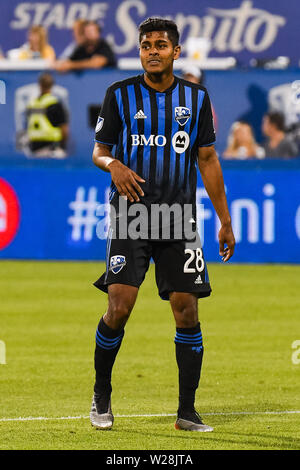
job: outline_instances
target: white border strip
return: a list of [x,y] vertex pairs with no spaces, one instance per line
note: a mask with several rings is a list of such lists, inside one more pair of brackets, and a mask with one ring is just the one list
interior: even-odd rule
[[[201,413],[201,416],[228,416],[251,415],[269,415],[292,414],[300,414],[300,410],[285,410],[281,411],[261,411],[253,412],[249,411],[229,412],[221,412]],[[37,421],[60,420],[67,420],[88,419],[90,416],[85,416],[80,416],[54,417],[29,417],[7,418],[0,418],[0,422],[14,422]],[[131,415],[115,415],[115,418],[134,418],[163,417],[176,416],[176,414],[133,414]]]

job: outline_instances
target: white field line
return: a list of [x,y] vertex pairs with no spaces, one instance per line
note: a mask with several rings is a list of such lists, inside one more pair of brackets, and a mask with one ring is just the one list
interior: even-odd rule
[[[201,413],[201,416],[228,416],[251,415],[269,415],[292,414],[300,414],[300,410],[284,410],[280,411],[261,411],[253,412],[249,411],[227,412],[221,412]],[[80,416],[54,417],[29,417],[7,418],[0,418],[0,422],[12,422],[35,421],[62,420],[88,419],[89,416]],[[133,414],[131,415],[115,415],[115,418],[136,418],[161,417],[176,416],[176,414]]]

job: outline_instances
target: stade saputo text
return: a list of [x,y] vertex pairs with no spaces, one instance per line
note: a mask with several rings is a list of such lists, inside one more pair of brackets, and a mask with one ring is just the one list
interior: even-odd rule
[[[276,39],[279,31],[287,22],[285,17],[274,14],[269,11],[253,7],[253,0],[242,0],[236,8],[228,9],[206,8],[207,14],[201,17],[191,12],[187,14],[178,11],[173,15],[167,15],[168,19],[173,19],[177,24],[183,39],[182,44],[184,50],[187,37],[197,37],[201,36],[209,38],[212,43],[212,49],[219,53],[226,52],[236,53],[245,49],[252,52],[259,52],[264,51],[270,47]],[[112,10],[114,6],[107,2],[94,2],[89,4],[81,2],[73,2],[69,6],[62,3],[26,2],[19,3],[14,10],[14,16],[10,23],[11,29],[26,29],[33,24],[41,24],[47,28],[54,27],[58,29],[72,28],[73,21],[80,17],[92,20],[105,22],[109,15],[113,15],[117,26],[121,33],[121,43],[120,38],[116,38],[114,33],[107,34],[106,38],[110,41],[117,54],[125,54],[137,49],[137,23],[133,18],[139,17],[141,22],[150,13],[146,1],[138,0],[123,0],[116,9]]]

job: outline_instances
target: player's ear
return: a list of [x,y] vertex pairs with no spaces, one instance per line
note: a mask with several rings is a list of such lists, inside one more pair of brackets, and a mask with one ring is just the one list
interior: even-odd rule
[[174,60],[178,59],[180,55],[181,51],[181,47],[182,46],[178,45],[174,47]]

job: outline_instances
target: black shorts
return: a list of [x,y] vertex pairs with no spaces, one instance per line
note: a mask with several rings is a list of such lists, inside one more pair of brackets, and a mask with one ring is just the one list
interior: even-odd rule
[[210,295],[211,291],[207,269],[202,250],[199,235],[196,242],[191,243],[184,241],[154,241],[138,239],[139,240],[107,238],[106,266],[106,272],[93,284],[98,288],[104,292],[108,292],[108,285],[117,283],[138,287],[142,284],[149,266],[151,258],[154,260],[156,281],[160,297],[164,300],[169,300],[169,292],[179,292],[192,293],[199,297],[206,297]]

